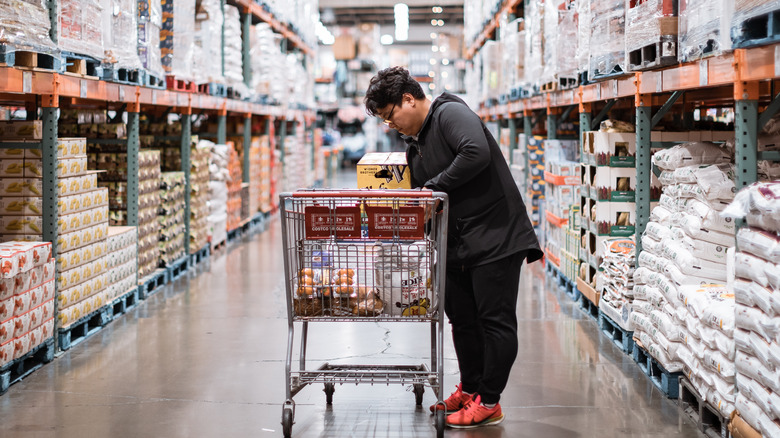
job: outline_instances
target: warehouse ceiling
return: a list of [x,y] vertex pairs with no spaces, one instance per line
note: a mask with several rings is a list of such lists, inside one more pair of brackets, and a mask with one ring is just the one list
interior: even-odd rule
[[[362,23],[377,23],[381,25],[394,25],[394,6],[400,0],[319,0],[321,20],[326,26],[352,26]],[[406,0],[402,2],[409,6],[409,17],[410,25],[421,24],[430,24],[432,20],[442,20],[448,25],[463,25],[463,0]],[[442,13],[433,13],[433,7],[442,7]]]

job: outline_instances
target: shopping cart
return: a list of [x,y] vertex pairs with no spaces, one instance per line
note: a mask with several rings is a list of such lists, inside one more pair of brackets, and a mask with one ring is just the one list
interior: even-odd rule
[[[280,195],[288,324],[288,336],[286,366],[286,399],[283,406],[282,421],[284,436],[291,437],[295,413],[293,397],[308,384],[323,383],[327,404],[331,404],[336,384],[399,384],[412,386],[417,405],[421,406],[425,387],[431,387],[442,407],[444,293],[448,203],[446,194],[424,190],[304,190]],[[307,368],[306,355],[308,322],[378,322],[429,322],[431,329],[431,349],[430,364],[410,365],[346,365],[325,363],[314,369]],[[294,327],[296,322],[301,324],[299,363],[298,370],[293,370]],[[438,438],[443,436],[445,421],[443,408],[433,416]]]

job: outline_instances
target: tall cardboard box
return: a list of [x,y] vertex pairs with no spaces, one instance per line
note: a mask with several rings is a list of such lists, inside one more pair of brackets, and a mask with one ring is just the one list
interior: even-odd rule
[[371,153],[365,154],[357,164],[357,178],[358,188],[379,189],[411,189],[411,180],[410,171],[406,161],[406,155],[402,152],[392,152],[390,153]]
[[353,36],[347,35],[341,35],[336,37],[332,49],[336,60],[353,60],[356,56],[356,42]]

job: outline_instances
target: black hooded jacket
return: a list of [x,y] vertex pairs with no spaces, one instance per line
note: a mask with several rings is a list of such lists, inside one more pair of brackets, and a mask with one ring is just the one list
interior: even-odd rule
[[447,193],[450,201],[448,224],[448,266],[472,267],[495,261],[521,251],[527,251],[528,263],[539,260],[543,255],[519,191],[496,141],[476,114],[460,98],[448,93],[444,93],[432,102],[430,109],[416,140],[412,137],[405,137],[407,162],[410,168],[413,187],[423,187]]

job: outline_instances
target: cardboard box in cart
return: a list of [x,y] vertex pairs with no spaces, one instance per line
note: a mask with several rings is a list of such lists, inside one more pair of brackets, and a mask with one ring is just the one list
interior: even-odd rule
[[371,153],[365,154],[357,164],[357,182],[358,188],[379,189],[411,189],[411,182],[410,171],[407,164],[404,152],[393,152],[391,153]]

